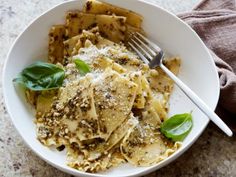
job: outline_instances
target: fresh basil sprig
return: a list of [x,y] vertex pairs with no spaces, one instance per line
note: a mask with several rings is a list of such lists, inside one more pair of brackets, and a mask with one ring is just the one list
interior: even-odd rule
[[89,71],[90,73],[90,68],[88,64],[87,64],[83,61],[79,59],[75,59],[74,62],[75,63],[77,68],[80,72],[81,75],[86,75]]
[[39,61],[32,64],[27,67],[19,74],[17,78],[13,79],[13,82],[21,84],[25,87],[31,90],[38,91],[56,89],[62,86],[63,81],[65,76],[65,73],[63,69],[56,65],[44,62]]
[[191,129],[193,124],[192,117],[192,115],[188,113],[183,113],[185,114],[177,114],[164,121],[161,125],[160,131],[168,138],[172,139],[174,141],[181,141],[187,136]]

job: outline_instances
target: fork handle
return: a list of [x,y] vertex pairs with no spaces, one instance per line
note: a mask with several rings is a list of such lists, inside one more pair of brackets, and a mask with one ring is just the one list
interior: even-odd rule
[[161,63],[160,66],[163,71],[173,80],[176,84],[188,97],[203,113],[208,116],[210,120],[211,120],[223,131],[229,136],[232,136],[233,134],[229,127],[225,124],[217,114],[213,111],[211,109],[202,99],[198,97],[196,93],[195,93],[185,84],[177,77],[166,67]]

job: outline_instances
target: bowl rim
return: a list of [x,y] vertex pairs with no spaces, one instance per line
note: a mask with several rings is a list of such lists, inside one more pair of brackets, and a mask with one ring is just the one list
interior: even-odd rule
[[[77,2],[80,0],[69,0],[69,1],[59,3],[59,4],[55,5],[42,13],[32,20],[31,21],[19,34],[12,44],[8,52],[5,60],[3,65],[2,74],[2,84],[3,102],[9,115],[10,119],[18,133],[21,137],[26,145],[39,157],[54,167],[55,167],[60,170],[70,174],[77,175],[81,175],[93,177],[102,177],[109,176],[106,174],[102,175],[104,174],[89,173],[73,169],[74,168],[66,168],[60,165],[59,165],[51,160],[46,159],[45,157],[30,145],[18,129],[12,117],[13,117],[12,113],[10,111],[10,106],[7,99],[6,94],[5,77],[8,63],[10,55],[15,45],[24,32],[40,18],[54,9],[60,6],[62,6],[68,3]],[[216,65],[215,64],[212,56],[209,50],[206,46],[202,40],[198,35],[188,24],[178,17],[175,14],[152,2],[147,1],[143,0],[132,0],[131,3],[134,1],[138,1],[145,4],[152,6],[170,15],[178,21],[192,32],[201,44],[205,51],[206,51],[211,63],[214,67],[214,75],[215,75],[217,79],[215,81],[218,87],[214,89],[216,89],[217,94],[215,98],[215,103],[211,106],[214,111],[216,107],[219,99],[220,91],[220,84]],[[203,132],[207,126],[210,120],[206,120],[206,124],[203,128],[193,139],[188,145],[179,152],[171,162],[180,156],[188,149],[192,146],[192,145],[198,138]],[[165,164],[161,164],[158,168],[158,164],[154,165],[143,171],[138,173],[132,172],[133,173],[127,176],[131,177],[130,176],[142,175],[150,173],[163,167],[169,164],[170,162],[169,162]],[[103,1],[105,0],[100,0]]]

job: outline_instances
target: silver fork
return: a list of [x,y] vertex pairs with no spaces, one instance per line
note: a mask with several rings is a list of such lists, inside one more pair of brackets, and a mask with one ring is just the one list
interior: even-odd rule
[[164,53],[161,48],[145,37],[141,34],[137,32],[132,34],[128,42],[128,44],[140,57],[142,59],[144,63],[148,64],[150,68],[155,68],[159,66],[176,84],[201,111],[207,116],[223,131],[229,136],[232,136],[233,134],[231,130],[229,128],[215,113],[202,99],[198,97],[196,93],[195,93],[185,84],[168,69],[162,62],[162,61],[164,57]]

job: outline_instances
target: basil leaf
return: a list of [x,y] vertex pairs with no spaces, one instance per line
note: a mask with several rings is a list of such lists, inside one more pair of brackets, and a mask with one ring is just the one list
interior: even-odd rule
[[79,70],[81,75],[86,75],[89,71],[90,73],[90,68],[88,64],[87,64],[83,61],[79,59],[75,59],[74,62],[76,65],[76,66]]
[[160,131],[168,138],[172,139],[174,141],[181,141],[187,136],[191,129],[193,124],[192,119],[192,115],[188,113],[183,113],[185,114],[177,114],[164,121],[161,125]]
[[21,84],[25,87],[31,90],[38,91],[54,89],[61,87],[65,76],[65,74],[64,70],[56,65],[39,61],[32,64],[27,67],[19,74],[17,78],[13,79],[13,82]]

